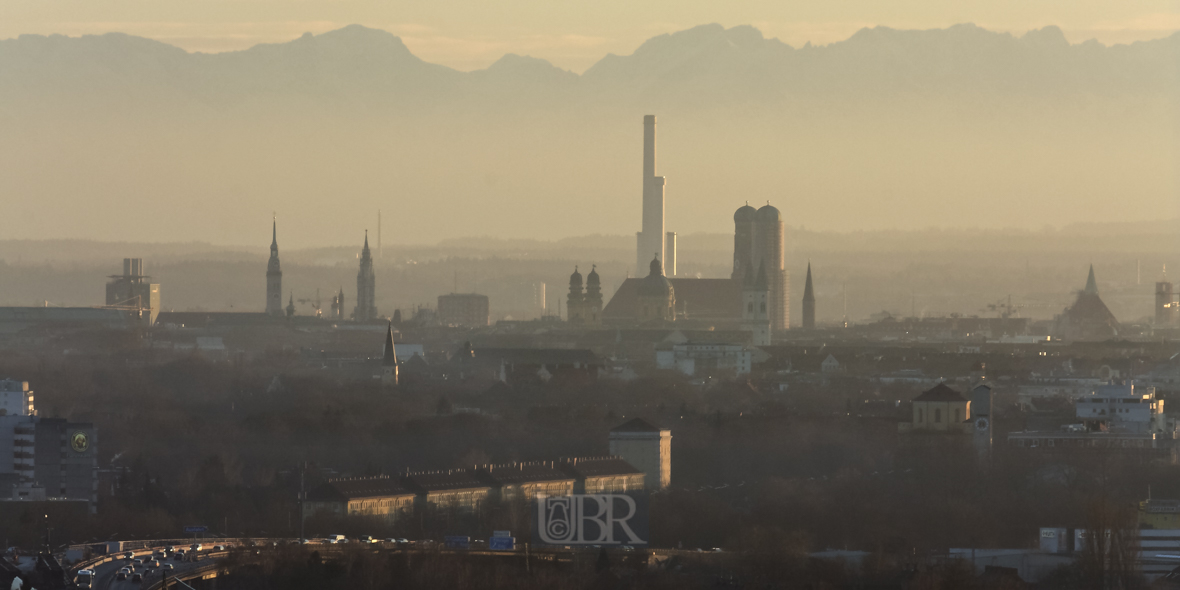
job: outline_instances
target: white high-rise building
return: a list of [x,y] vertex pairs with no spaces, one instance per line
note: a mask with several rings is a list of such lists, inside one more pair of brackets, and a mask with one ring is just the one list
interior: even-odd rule
[[665,177],[656,175],[656,119],[654,115],[644,115],[643,176],[642,205],[642,222],[641,231],[637,233],[637,250],[636,277],[645,276],[648,265],[654,256],[659,259],[662,265],[667,261],[665,254],[666,239],[665,224],[665,198],[664,193]]

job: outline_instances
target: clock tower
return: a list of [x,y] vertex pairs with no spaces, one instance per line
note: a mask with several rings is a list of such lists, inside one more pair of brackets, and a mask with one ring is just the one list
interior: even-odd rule
[[981,383],[973,388],[970,394],[973,443],[978,456],[982,459],[988,459],[991,454],[993,439],[993,413],[992,402],[993,395],[991,386],[986,383]]

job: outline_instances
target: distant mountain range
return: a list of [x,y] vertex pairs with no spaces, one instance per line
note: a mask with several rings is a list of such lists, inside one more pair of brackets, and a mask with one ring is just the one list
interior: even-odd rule
[[685,234],[732,232],[732,212],[744,202],[775,202],[790,226],[837,231],[936,227],[1037,228],[1075,223],[1178,218],[1180,147],[1180,34],[1130,45],[1070,44],[1055,26],[1015,36],[964,24],[936,30],[863,29],[841,43],[794,48],[748,27],[711,24],[652,38],[626,56],[608,55],[579,75],[540,59],[509,54],[482,71],[463,72],[421,60],[389,32],[359,26],[221,54],[190,53],[160,42],[116,33],[78,38],[28,35],[0,41],[0,197],[10,239],[83,238],[136,242],[199,241],[220,244],[269,244],[271,216],[277,211],[283,248],[360,242],[382,209],[387,240],[425,244],[472,235],[553,240],[587,234],[628,235],[639,229],[642,116],[659,116],[659,174],[667,176],[667,229]]
[[1104,95],[1176,92],[1180,75],[1180,33],[1158,40],[1108,47],[1093,41],[1070,45],[1058,27],[1047,27],[1018,37],[965,24],[933,30],[862,29],[847,40],[824,46],[791,47],[748,26],[728,28],[712,24],[651,38],[629,56],[607,55],[581,75],[557,68],[545,60],[509,54],[482,71],[462,72],[418,59],[394,34],[357,25],[318,35],[306,34],[287,43],[258,45],[247,50],[213,54],[189,53],[164,43],[118,33],[79,37],[27,35],[0,41],[0,96],[10,99],[58,99],[65,96],[158,100],[194,100],[214,104],[288,95],[323,100],[379,97],[396,102],[509,99],[528,98],[527,103],[630,99],[699,103],[745,101],[779,101],[796,97],[873,97],[888,94],[1010,94],[1057,95],[1083,92]]

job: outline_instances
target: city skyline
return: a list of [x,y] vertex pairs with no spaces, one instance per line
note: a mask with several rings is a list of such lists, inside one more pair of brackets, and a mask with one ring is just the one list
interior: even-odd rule
[[6,532],[0,587],[58,590],[144,588],[510,590],[769,588],[1180,588],[1180,308],[1180,214],[1180,5],[1174,0],[817,2],[666,0],[572,4],[541,0],[411,3],[356,0],[54,0],[0,2],[0,237],[0,523]]

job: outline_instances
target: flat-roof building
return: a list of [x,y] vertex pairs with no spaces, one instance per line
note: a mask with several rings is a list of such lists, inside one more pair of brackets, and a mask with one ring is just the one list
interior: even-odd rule
[[306,518],[321,513],[326,513],[337,516],[371,516],[383,518],[390,522],[396,521],[402,513],[412,510],[416,493],[405,486],[401,478],[382,475],[373,477],[344,478],[332,479],[309,491],[303,506],[303,513]]
[[474,293],[452,293],[439,296],[437,313],[440,324],[452,326],[476,327],[489,325],[490,319],[490,310],[488,296]]

